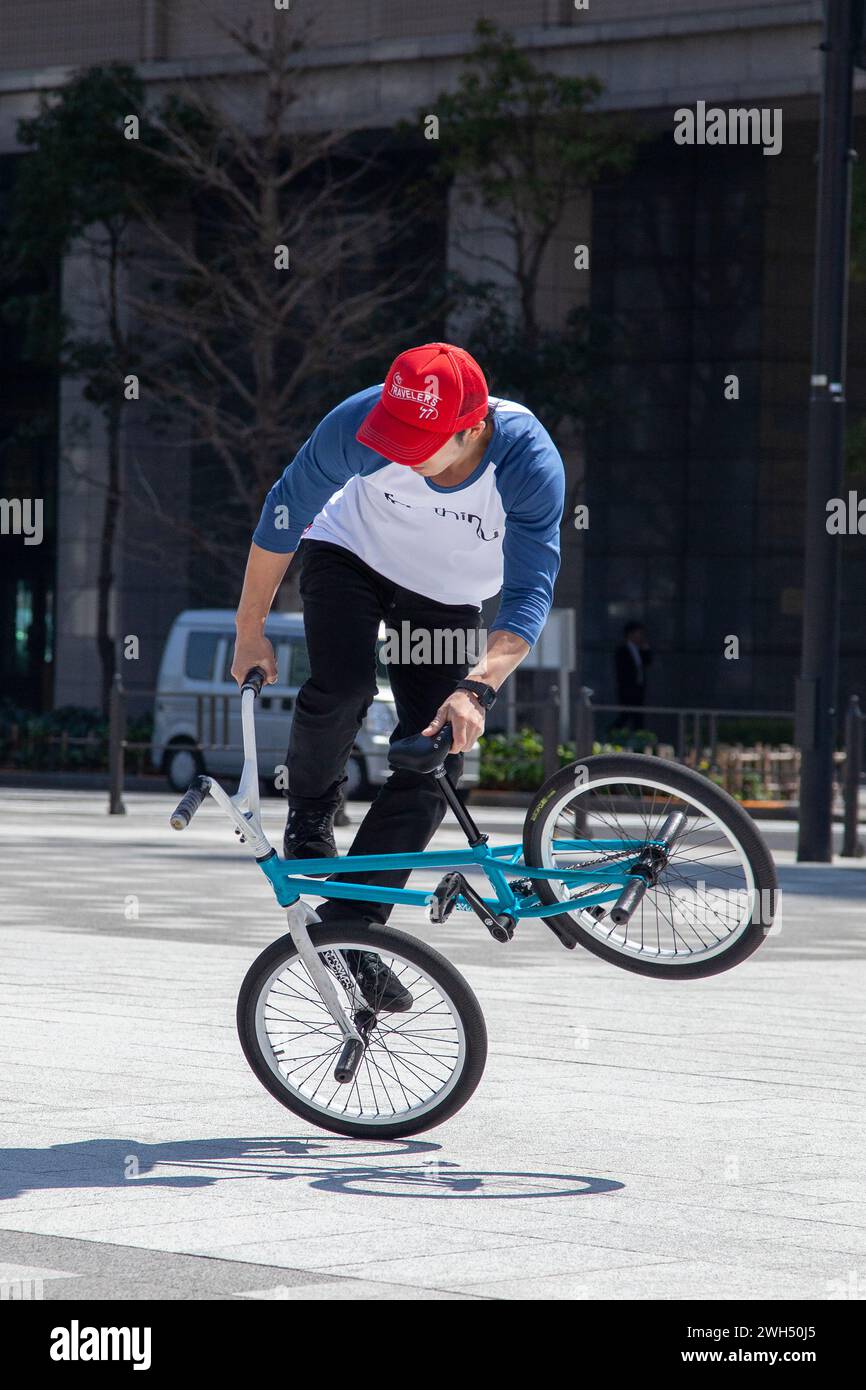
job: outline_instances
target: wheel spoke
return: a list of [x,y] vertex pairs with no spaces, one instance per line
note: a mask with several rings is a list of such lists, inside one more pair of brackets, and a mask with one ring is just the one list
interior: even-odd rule
[[[554,879],[547,880],[545,901],[560,900],[581,930],[617,953],[661,965],[706,958],[727,951],[750,925],[756,884],[749,856],[724,818],[701,801],[699,779],[693,793],[665,783],[663,775],[636,768],[633,774],[617,777],[599,773],[553,800],[538,831],[541,844],[540,868],[579,870],[587,879],[577,884]],[[618,926],[608,914],[614,900],[606,899],[604,916],[590,916],[580,900],[610,889],[610,881],[591,881],[592,869],[621,870],[636,861],[641,850],[592,849],[592,840],[636,842],[644,847],[658,842],[664,822],[674,810],[685,813],[686,821],[667,847],[667,859],[628,921]],[[584,841],[579,848],[554,847],[556,842],[567,844],[569,838]]]
[[[466,1045],[460,1014],[437,980],[422,968],[391,950],[378,956],[382,966],[412,995],[412,1007],[404,1013],[381,1012],[372,1020],[361,1065],[350,1083],[341,1085],[333,1076],[344,1038],[304,966],[294,956],[274,971],[262,989],[257,1006],[257,1038],[269,1068],[286,1092],[324,1115],[347,1121],[386,1122],[422,1114],[450,1092],[465,1065]],[[371,1011],[354,979],[351,986],[330,973],[346,1016],[359,1021]],[[356,938],[318,948],[322,958],[337,952],[345,962],[347,951],[372,950],[374,944]]]

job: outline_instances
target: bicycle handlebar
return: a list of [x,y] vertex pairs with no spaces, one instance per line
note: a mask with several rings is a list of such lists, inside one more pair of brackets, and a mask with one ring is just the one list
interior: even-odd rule
[[208,779],[202,776],[198,776],[192,782],[170,818],[170,825],[176,830],[182,830],[188,826],[193,816],[202,804],[208,792],[210,783]]
[[247,689],[251,689],[256,697],[260,694],[264,683],[266,679],[266,674],[262,668],[255,666],[248,671],[241,686],[241,692]]

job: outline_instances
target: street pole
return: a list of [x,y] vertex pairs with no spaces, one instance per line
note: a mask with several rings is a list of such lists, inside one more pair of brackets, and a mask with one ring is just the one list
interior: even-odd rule
[[801,752],[798,860],[832,861],[832,789],[838,673],[840,561],[840,538],[827,530],[827,501],[842,496],[845,416],[844,374],[846,358],[852,95],[855,48],[852,18],[856,0],[826,0],[818,169],[811,386],[809,420],[801,672],[796,691],[797,737]]

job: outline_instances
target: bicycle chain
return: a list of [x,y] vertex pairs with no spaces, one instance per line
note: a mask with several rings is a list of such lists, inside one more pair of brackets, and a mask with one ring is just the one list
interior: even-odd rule
[[[569,871],[596,868],[604,864],[612,863],[625,858],[634,858],[635,850],[612,851],[592,861],[582,861],[576,864],[569,865]],[[582,890],[570,892],[565,902],[576,902],[582,897],[598,892],[599,884],[590,884]]]

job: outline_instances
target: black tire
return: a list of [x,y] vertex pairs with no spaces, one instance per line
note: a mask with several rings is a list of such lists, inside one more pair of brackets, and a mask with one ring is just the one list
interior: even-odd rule
[[[669,979],[691,979],[712,976],[741,963],[761,945],[769,931],[778,901],[778,883],[774,864],[767,845],[751,817],[726,791],[689,768],[653,756],[637,754],[603,754],[587,757],[560,770],[541,787],[527,812],[523,837],[524,861],[527,866],[543,867],[546,830],[569,788],[574,795],[576,768],[586,769],[589,782],[608,780],[622,784],[641,777],[660,778],[664,785],[694,800],[731,833],[747,858],[757,892],[755,908],[748,926],[722,952],[707,959],[674,964],[627,954],[611,947],[585,927],[574,912],[544,920],[561,925],[595,956],[635,973]],[[542,902],[551,904],[561,900],[548,880],[533,880],[536,894]]]
[[[276,940],[253,962],[241,986],[237,1009],[238,1032],[243,1052],[258,1080],[280,1103],[309,1123],[336,1133],[358,1138],[396,1139],[426,1130],[450,1118],[468,1101],[481,1079],[487,1056],[487,1033],[481,1008],[471,988],[449,961],[432,947],[402,932],[386,927],[370,926],[367,930],[350,923],[308,927],[311,942],[319,949],[342,944],[388,956],[399,956],[425,973],[450,1000],[462,1026],[464,1043],[462,1060],[445,1096],[420,1113],[409,1112],[403,1120],[384,1115],[381,1120],[345,1118],[308,1103],[275,1074],[262,1047],[256,1027],[259,999],[274,971],[297,960],[297,951],[290,933]],[[388,1015],[398,1021],[403,1015]]]

